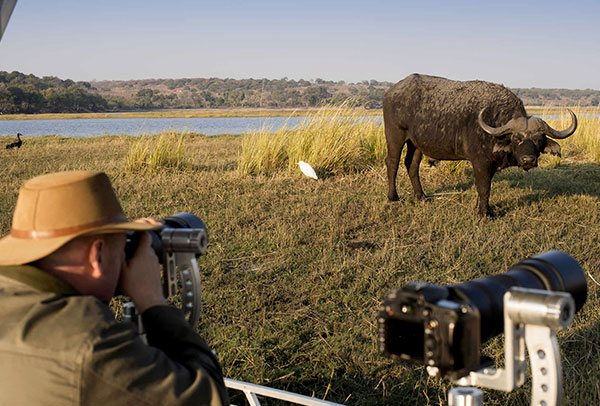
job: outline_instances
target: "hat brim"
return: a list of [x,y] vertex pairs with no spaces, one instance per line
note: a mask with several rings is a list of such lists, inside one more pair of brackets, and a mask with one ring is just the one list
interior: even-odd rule
[[133,222],[124,222],[105,225],[64,236],[52,238],[41,238],[35,239],[14,237],[9,234],[0,240],[0,265],[23,265],[40,259],[52,253],[70,241],[80,236],[115,233],[131,231],[145,231],[156,230],[162,228],[162,224],[157,225],[153,224]]

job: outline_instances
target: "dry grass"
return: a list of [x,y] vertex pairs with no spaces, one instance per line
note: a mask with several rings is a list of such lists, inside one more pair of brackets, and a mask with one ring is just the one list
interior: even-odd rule
[[[600,107],[593,108],[573,108],[574,113],[578,116],[578,128],[572,136],[561,142],[563,146],[563,150],[572,156],[577,155],[583,155],[584,158],[596,163],[600,163]],[[561,130],[567,128],[571,122],[571,118],[565,108],[559,113],[550,114],[550,112],[542,112],[541,114],[557,116],[558,117],[549,119],[547,121],[554,129]]]
[[301,160],[308,162],[320,173],[326,175],[346,173],[371,167],[381,162],[385,154],[385,147],[382,125],[370,120],[364,120],[362,112],[345,105],[333,108],[329,107],[322,108],[294,129],[283,128],[275,132],[268,128],[249,135],[243,141],[238,167],[242,174],[252,174],[271,175],[283,169],[295,170],[297,162]]
[[[491,202],[498,217],[494,221],[475,216],[475,194],[469,165],[456,170],[422,167],[423,188],[434,198],[426,203],[413,201],[407,175],[400,171],[399,181],[400,202],[387,203],[385,171],[378,158],[361,172],[345,171],[316,182],[283,169],[268,177],[241,175],[236,162],[248,137],[183,136],[183,156],[190,162],[176,171],[161,167],[151,171],[123,171],[128,154],[139,139],[135,137],[103,137],[87,139],[31,138],[20,151],[4,151],[0,164],[0,232],[7,233],[19,185],[27,178],[51,171],[86,168],[106,171],[112,179],[126,211],[131,217],[164,216],[183,211],[195,213],[206,222],[210,236],[209,253],[200,259],[203,289],[203,311],[199,331],[218,352],[226,376],[311,395],[346,404],[367,405],[438,404],[444,401],[448,383],[428,378],[422,366],[395,363],[378,353],[376,316],[383,295],[415,279],[444,285],[503,271],[522,258],[551,249],[561,249],[576,257],[590,276],[588,301],[570,328],[558,335],[563,357],[566,405],[600,404],[600,373],[594,365],[600,365],[600,301],[598,285],[591,279],[600,280],[600,166],[564,140],[564,156],[560,166],[523,172],[517,169],[504,170],[494,178]],[[529,405],[529,385],[509,394],[486,391],[486,405]],[[501,342],[497,338],[484,347],[487,354],[498,355]],[[598,135],[598,128],[588,130]]]
[[164,169],[182,169],[188,166],[189,160],[185,154],[184,145],[184,133],[165,132],[155,136],[141,136],[131,147],[124,163],[124,168],[128,171],[134,172],[147,169],[151,170]]

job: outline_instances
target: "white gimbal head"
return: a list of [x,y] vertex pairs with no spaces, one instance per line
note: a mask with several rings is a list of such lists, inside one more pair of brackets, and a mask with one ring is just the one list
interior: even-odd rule
[[559,348],[556,333],[572,324],[575,311],[575,304],[570,293],[512,287],[503,297],[504,306],[505,368],[483,368],[457,380],[458,387],[450,390],[448,398],[449,406],[470,405],[476,406],[482,404],[483,391],[471,386],[493,389],[509,392],[525,382],[526,367],[525,345],[529,354],[532,377],[532,392],[531,405],[544,406],[560,405],[562,401],[562,372]]

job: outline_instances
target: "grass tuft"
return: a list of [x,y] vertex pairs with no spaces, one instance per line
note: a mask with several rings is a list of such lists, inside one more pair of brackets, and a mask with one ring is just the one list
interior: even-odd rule
[[155,170],[163,168],[182,169],[187,168],[189,161],[185,154],[184,143],[184,133],[164,132],[157,136],[141,136],[131,147],[124,163],[125,169],[129,171],[136,171],[148,169]]
[[[593,109],[577,107],[572,109],[577,116],[578,122],[578,127],[575,133],[568,138],[559,142],[563,150],[563,155],[581,155],[582,157],[595,163],[600,163],[600,106]],[[552,114],[543,111],[541,115],[558,116],[555,118],[546,119],[547,123],[557,130],[562,130],[568,127],[571,123],[571,118],[566,108]]]
[[238,161],[239,173],[247,175],[272,175],[286,169],[295,169],[298,161],[302,160],[311,164],[318,172],[338,174],[364,170],[383,162],[385,155],[385,143],[382,125],[372,120],[365,119],[362,112],[351,107],[348,102],[336,107],[327,106],[320,109],[295,128],[285,127],[275,132],[264,129],[248,135],[242,143],[242,148]]

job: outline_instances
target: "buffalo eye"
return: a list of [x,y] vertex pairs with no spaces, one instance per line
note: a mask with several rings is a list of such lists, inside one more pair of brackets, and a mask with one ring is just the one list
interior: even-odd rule
[[538,148],[544,147],[546,143],[546,139],[544,134],[538,133],[539,134],[535,134],[530,137],[531,139]]
[[512,137],[513,142],[514,142],[518,144],[524,141],[524,136],[520,133],[514,133]]

